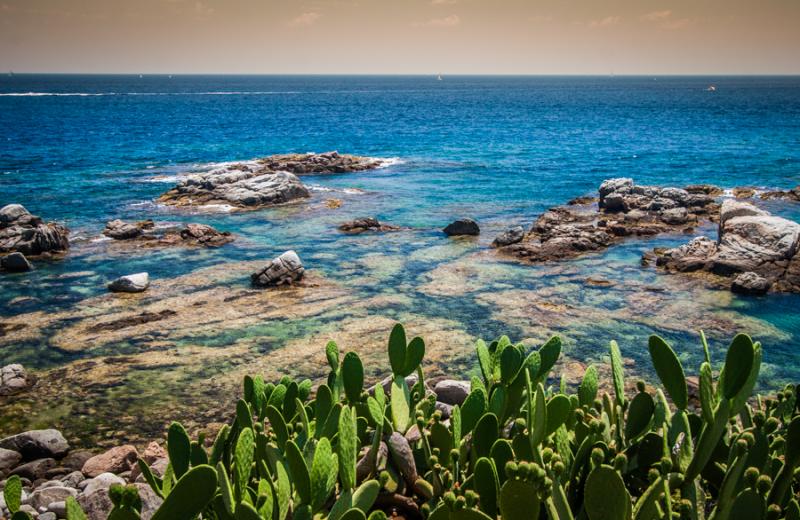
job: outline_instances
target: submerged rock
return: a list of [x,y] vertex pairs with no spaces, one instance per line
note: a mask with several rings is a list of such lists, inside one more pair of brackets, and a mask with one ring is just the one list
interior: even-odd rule
[[185,228],[180,231],[180,237],[185,242],[208,247],[217,247],[233,241],[233,235],[229,232],[221,232],[210,226],[204,224],[190,223]]
[[0,268],[9,272],[26,272],[32,270],[33,266],[21,252],[14,252],[1,258],[0,259]]
[[737,200],[726,200],[721,206],[719,220],[719,237],[716,242],[706,237],[699,237],[686,244],[676,248],[655,252],[657,265],[670,272],[683,272],[704,271],[722,277],[735,277],[730,287],[735,292],[762,294],[775,284],[778,291],[800,292],[800,275],[798,252],[800,245],[800,224],[771,214],[750,204]]
[[11,395],[22,391],[31,385],[27,373],[21,364],[10,364],[0,368],[0,395]]
[[146,229],[152,229],[155,223],[151,220],[147,220],[135,223],[128,223],[118,219],[107,222],[103,234],[108,237],[117,240],[130,240],[142,236]]
[[122,276],[108,284],[109,291],[113,292],[136,293],[145,291],[149,286],[149,275],[145,272]]
[[502,247],[517,243],[523,239],[525,233],[523,226],[516,226],[499,234],[492,243],[492,247]]
[[290,285],[303,278],[305,270],[299,257],[294,250],[289,250],[274,259],[262,269],[251,275],[251,281],[253,285],[260,287],[271,287],[283,285]]
[[107,223],[103,234],[115,240],[114,248],[129,246],[137,247],[158,247],[181,246],[218,247],[235,240],[231,232],[219,231],[209,225],[197,223],[190,223],[182,227],[177,226],[156,228],[155,223],[151,220],[129,223],[119,220],[114,220]]
[[473,220],[469,218],[461,218],[447,225],[442,231],[449,236],[461,236],[465,235],[470,236],[476,236],[480,234],[480,230],[478,224]]
[[375,217],[366,217],[352,220],[341,224],[338,228],[339,230],[347,233],[356,234],[370,231],[373,232],[377,232],[396,231],[402,229],[398,226],[379,222]]
[[381,166],[382,161],[372,158],[343,154],[334,151],[320,154],[290,154],[276,155],[250,162],[227,165],[210,171],[189,176],[180,182],[177,186],[160,197],[159,201],[170,205],[187,206],[222,204],[242,208],[255,208],[279,204],[310,197],[310,192],[297,176],[302,175],[344,173],[372,169]]
[[18,252],[28,256],[35,256],[50,253],[62,253],[67,251],[69,247],[68,236],[69,230],[60,224],[53,222],[44,223],[40,217],[32,215],[21,204],[9,204],[0,209],[0,253],[7,253]]

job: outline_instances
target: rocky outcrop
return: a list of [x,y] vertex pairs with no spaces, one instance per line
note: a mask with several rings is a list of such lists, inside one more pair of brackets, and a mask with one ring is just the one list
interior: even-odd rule
[[136,246],[147,247],[184,246],[218,247],[233,241],[235,237],[229,232],[221,232],[208,225],[196,223],[190,223],[182,227],[162,227],[157,229],[154,222],[150,220],[131,223],[120,220],[114,220],[107,223],[103,233],[106,236],[113,239],[120,244],[131,244]]
[[0,368],[0,396],[5,396],[14,394],[22,391],[29,387],[31,382],[24,368],[21,364],[10,364]]
[[275,155],[251,162],[230,164],[207,172],[190,175],[180,182],[177,186],[160,197],[159,201],[168,205],[190,206],[222,204],[242,208],[257,208],[279,204],[310,197],[310,192],[300,180],[297,175],[330,174],[352,172],[377,168],[382,164],[382,160],[338,153],[334,151],[320,154],[293,154]]
[[108,284],[108,290],[112,292],[131,293],[135,293],[144,292],[149,286],[149,277],[148,273],[144,272],[130,275],[121,276]]
[[655,251],[658,266],[669,272],[706,272],[728,280],[729,287],[736,292],[761,295],[769,290],[800,292],[800,259],[797,253],[800,246],[800,224],[771,214],[748,203],[732,199],[724,201],[720,210],[718,239],[714,241],[706,237],[698,237],[686,244],[672,249]]
[[294,250],[289,250],[274,259],[262,269],[251,275],[251,281],[254,286],[261,287],[272,287],[284,285],[290,285],[303,278],[305,270],[299,257]]
[[790,190],[776,190],[763,192],[761,195],[761,199],[782,199],[791,201],[800,202],[800,185]]
[[35,256],[52,253],[64,253],[69,249],[68,235],[68,229],[60,224],[53,222],[44,223],[40,217],[32,215],[21,204],[9,204],[0,209],[0,253],[7,253],[18,252],[28,256]]
[[372,217],[365,217],[346,222],[338,226],[338,229],[346,233],[357,234],[367,232],[379,232],[396,231],[401,229],[399,226],[383,223]]
[[9,272],[26,272],[32,270],[33,266],[23,254],[19,252],[14,252],[10,254],[0,258],[0,269]]
[[636,185],[630,178],[618,178],[604,181],[599,189],[599,198],[596,206],[591,202],[582,204],[574,203],[549,209],[536,220],[531,229],[518,240],[512,235],[515,241],[504,245],[506,234],[502,235],[493,244],[502,251],[529,262],[541,262],[574,258],[590,252],[603,250],[629,236],[650,236],[662,233],[681,232],[691,229],[702,220],[712,220],[718,206],[712,196],[706,193],[713,193],[713,187],[695,186],[691,191],[679,188]]
[[443,230],[444,233],[449,236],[476,236],[480,234],[480,229],[477,223],[473,219],[467,218],[461,218],[447,225]]

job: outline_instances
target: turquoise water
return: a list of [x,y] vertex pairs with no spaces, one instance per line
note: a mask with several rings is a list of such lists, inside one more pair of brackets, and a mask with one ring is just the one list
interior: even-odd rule
[[[545,208],[594,191],[604,179],[626,175],[643,184],[676,185],[711,183],[727,188],[743,185],[785,189],[800,184],[800,77],[447,77],[261,77],[19,75],[0,78],[0,204],[19,202],[36,214],[68,224],[75,245],[64,260],[38,263],[35,273],[0,277],[0,321],[47,321],[35,334],[0,337],[0,364],[17,361],[46,372],[94,359],[151,352],[157,340],[172,341],[171,348],[218,348],[247,340],[249,350],[266,355],[294,341],[319,341],[319,330],[347,338],[348,328],[376,317],[432,324],[446,343],[505,334],[534,343],[552,333],[564,334],[571,359],[602,362],[608,339],[617,338],[639,372],[648,373],[644,346],[647,334],[657,332],[672,340],[691,367],[701,356],[695,329],[706,328],[718,360],[725,342],[738,330],[750,331],[765,344],[765,370],[771,381],[797,380],[800,372],[796,347],[800,333],[800,296],[780,295],[748,300],[639,266],[640,256],[651,247],[683,243],[685,235],[627,242],[602,254],[554,266],[523,266],[495,257],[487,246],[498,232],[513,224],[529,225]],[[353,299],[315,313],[201,331],[188,326],[169,338],[158,337],[159,326],[111,341],[88,339],[78,347],[54,338],[60,330],[87,318],[79,313],[105,302],[105,282],[121,274],[147,270],[155,281],[174,280],[225,264],[267,260],[289,248],[297,250],[311,272],[347,290]],[[394,159],[390,167],[368,172],[303,178],[314,189],[309,203],[245,213],[190,213],[157,205],[152,201],[174,184],[176,176],[227,161],[245,160],[276,153],[329,150]],[[203,222],[236,233],[237,241],[217,250],[151,250],[119,253],[94,240],[111,218],[155,220],[162,223]],[[378,236],[344,236],[335,229],[340,222],[368,214],[412,230]],[[461,215],[478,219],[483,231],[479,240],[448,240],[438,229]],[[437,360],[440,369],[473,367],[462,346]],[[247,275],[206,279],[202,286],[244,290]],[[800,220],[800,205],[773,201],[770,210]],[[115,392],[140,392],[141,380],[130,374]],[[88,401],[110,395],[106,388],[81,396]],[[323,204],[329,197],[343,200],[342,208],[330,209]],[[611,286],[586,285],[588,277],[608,280]],[[351,309],[357,301],[380,302],[366,309]],[[150,381],[168,380],[165,370],[154,371]]]

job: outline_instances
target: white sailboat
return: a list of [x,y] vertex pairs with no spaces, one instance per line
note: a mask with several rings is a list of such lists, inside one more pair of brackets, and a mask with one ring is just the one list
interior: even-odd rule
[[442,81],[442,77],[440,73],[438,76],[437,74],[437,81]]

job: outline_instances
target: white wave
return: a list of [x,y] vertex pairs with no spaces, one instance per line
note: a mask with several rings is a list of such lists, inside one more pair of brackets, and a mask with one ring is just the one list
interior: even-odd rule
[[381,161],[381,164],[376,168],[382,169],[397,165],[405,164],[406,161],[398,157],[382,158],[376,157],[371,159],[373,159]]
[[329,193],[341,193],[351,195],[362,195],[368,193],[362,189],[356,188],[332,188],[330,187],[311,184],[306,184],[307,188],[312,192]]
[[141,182],[152,183],[176,183],[180,181],[184,176],[180,175],[161,175],[143,179],[142,178]]
[[14,92],[12,93],[0,93],[0,96],[17,97],[31,97],[54,96],[75,96],[84,97],[97,96],[112,95],[107,93],[82,93],[78,92],[70,93],[42,92]]

